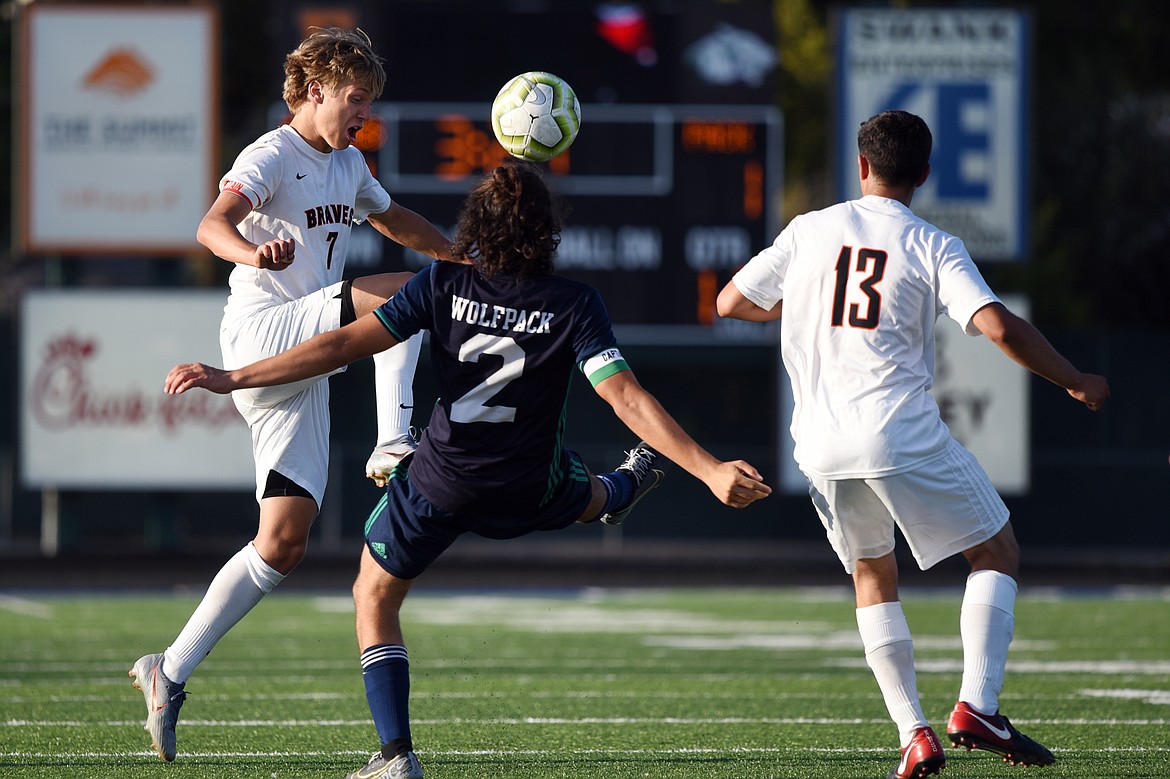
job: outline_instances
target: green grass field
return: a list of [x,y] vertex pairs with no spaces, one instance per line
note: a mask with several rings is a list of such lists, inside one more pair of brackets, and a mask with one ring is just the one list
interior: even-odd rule
[[[861,654],[851,599],[844,589],[692,589],[508,592],[428,592],[421,583],[403,613],[412,668],[413,739],[428,778],[706,779],[710,777],[883,778],[897,758],[896,734]],[[276,593],[244,620],[195,673],[178,728],[179,760],[163,764],[149,750],[142,695],[131,687],[126,671],[140,654],[165,648],[195,604],[194,598],[162,595],[0,594],[0,776],[5,779],[182,777],[186,779],[341,777],[365,762],[378,743],[365,704],[348,596]],[[1170,777],[1170,591],[1149,589],[1103,593],[1031,590],[1021,597],[1003,707],[1019,728],[1052,748],[1059,762],[1047,769],[1008,767],[991,754],[950,749],[945,777]],[[957,632],[960,591],[952,590],[904,592],[905,609],[916,636],[919,684],[927,714],[940,732],[958,689],[961,661]]]

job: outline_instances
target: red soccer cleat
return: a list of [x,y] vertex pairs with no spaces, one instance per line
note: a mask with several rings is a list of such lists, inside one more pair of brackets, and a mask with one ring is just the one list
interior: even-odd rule
[[945,766],[945,756],[942,745],[933,730],[928,726],[917,730],[908,746],[902,749],[901,759],[895,768],[888,773],[886,779],[916,779],[939,773]]
[[1004,762],[1012,765],[1045,766],[1052,764],[1056,759],[1047,748],[1016,730],[1007,718],[998,712],[992,715],[981,714],[964,701],[958,701],[948,720],[947,732],[952,745],[990,751],[1001,756]]

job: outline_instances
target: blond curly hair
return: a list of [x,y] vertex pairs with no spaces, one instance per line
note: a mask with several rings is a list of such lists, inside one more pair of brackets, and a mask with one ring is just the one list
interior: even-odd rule
[[335,27],[323,28],[311,28],[312,32],[297,48],[287,55],[284,65],[285,76],[283,98],[290,111],[295,112],[308,98],[308,86],[313,81],[317,81],[329,90],[334,91],[343,84],[351,81],[369,89],[375,98],[379,97],[385,85],[386,77],[381,58],[374,52],[372,41],[362,29],[348,30]]

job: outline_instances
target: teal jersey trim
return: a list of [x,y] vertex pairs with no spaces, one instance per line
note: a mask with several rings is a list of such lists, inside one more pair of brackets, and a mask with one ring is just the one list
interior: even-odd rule
[[623,359],[615,361],[606,365],[605,367],[595,371],[587,377],[593,387],[595,387],[602,381],[617,373],[631,369]]
[[[380,512],[386,508],[388,501],[388,496],[384,490],[379,501],[378,501],[365,522],[364,531],[364,535],[368,537],[370,529]],[[409,467],[400,462],[391,471],[389,475],[389,479],[394,480],[409,480]]]
[[378,515],[386,508],[388,501],[387,493],[383,492],[381,497],[368,517],[365,523],[363,534],[368,537],[369,532]]
[[[564,449],[564,435],[567,423],[569,394],[567,390],[558,421],[554,447],[550,463],[550,468],[546,491],[540,503],[541,507],[545,505],[551,500],[566,474],[558,468]],[[570,469],[570,479],[572,474]]]
[[402,336],[388,323],[384,317],[380,307],[373,310],[373,313],[396,340],[403,342],[407,339]]

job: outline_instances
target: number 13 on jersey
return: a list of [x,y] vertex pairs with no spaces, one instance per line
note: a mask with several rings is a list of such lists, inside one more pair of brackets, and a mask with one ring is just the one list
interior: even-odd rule
[[[835,281],[831,325],[837,327],[845,325],[845,313],[848,306],[848,323],[852,328],[875,329],[880,321],[881,295],[876,286],[883,278],[888,255],[882,250],[864,248],[857,251],[855,263],[853,246],[842,246],[835,267]],[[847,305],[847,297],[858,301]],[[851,294],[854,289],[860,294]]]

